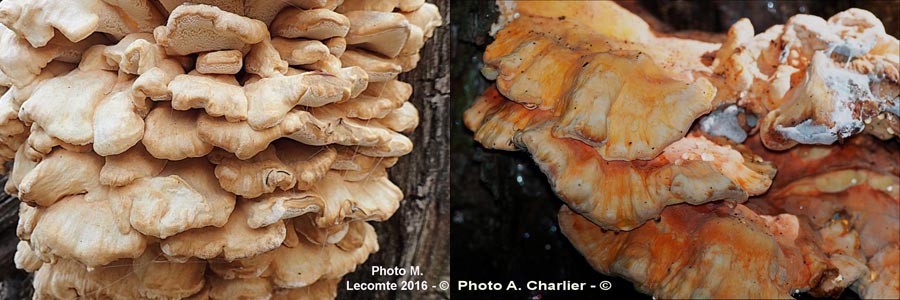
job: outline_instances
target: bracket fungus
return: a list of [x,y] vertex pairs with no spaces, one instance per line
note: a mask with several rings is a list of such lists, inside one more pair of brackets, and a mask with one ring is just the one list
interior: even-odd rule
[[749,196],[764,193],[771,183],[776,170],[741,146],[720,145],[701,136],[687,136],[665,147],[658,156],[651,160],[617,161],[606,160],[591,146],[579,140],[554,136],[553,128],[559,121],[548,112],[528,109],[521,105],[507,100],[491,87],[465,114],[465,124],[476,131],[475,138],[486,147],[507,150],[522,149],[530,152],[537,163],[550,179],[553,189],[574,210],[607,229],[630,230],[649,220],[657,218],[665,206],[681,203],[699,204],[719,200],[743,203]]
[[653,32],[647,22],[612,2],[497,1],[501,14],[491,33],[496,39],[485,49],[483,75],[494,82],[464,113],[463,122],[485,148],[528,152],[550,181],[550,186],[565,204],[558,215],[561,231],[597,271],[631,280],[637,290],[663,298],[787,298],[802,292],[815,297],[835,297],[850,289],[865,299],[900,298],[900,130],[898,69],[900,62],[900,41],[886,33],[880,21],[867,11],[853,8],[826,19],[800,14],[755,36],[749,19],[736,22],[721,45]]
[[[388,179],[387,170],[412,149],[412,141],[404,135],[418,126],[418,110],[409,102],[413,88],[395,77],[415,66],[420,48],[442,21],[435,5],[417,1],[394,1],[385,6],[379,1],[292,0],[288,1],[172,0],[7,1],[0,2],[0,157],[14,163],[4,190],[20,199],[16,266],[34,274],[35,299],[316,299],[336,298],[338,281],[378,249],[377,234],[368,221],[385,221],[398,209],[404,193]],[[369,61],[342,60],[351,51],[379,57],[375,61],[393,66],[387,75]]]
[[866,132],[884,139],[900,137],[900,121],[897,108],[900,102],[900,41],[886,33],[883,25],[872,13],[859,9],[849,9],[826,20],[815,16],[799,15],[792,17],[783,25],[774,26],[755,36],[752,24],[747,20],[741,20],[729,30],[723,49],[717,53],[713,67],[718,75],[722,76],[720,99],[746,107],[761,119],[759,129],[763,141],[768,148],[778,150],[788,149],[798,144],[832,144],[860,132]]

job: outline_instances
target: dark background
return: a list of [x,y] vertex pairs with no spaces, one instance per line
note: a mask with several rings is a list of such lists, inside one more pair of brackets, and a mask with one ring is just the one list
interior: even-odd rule
[[[558,230],[556,213],[563,203],[552,192],[546,178],[534,164],[527,153],[487,150],[474,141],[471,132],[462,125],[462,113],[489,84],[480,74],[482,51],[493,39],[486,34],[497,16],[493,1],[454,1],[451,10],[451,79],[451,217],[452,223],[451,240],[453,297],[458,300],[479,299],[595,299],[602,296],[617,299],[647,299],[651,297],[636,292],[630,282],[619,278],[608,277],[594,271]],[[874,13],[882,20],[888,33],[900,37],[900,1],[631,1],[621,4],[632,11],[643,10],[642,16],[651,15],[658,20],[647,20],[658,32],[671,33],[686,30],[696,30],[724,34],[733,22],[744,16],[750,18],[758,34],[774,24],[782,24],[791,16],[798,13],[814,14],[825,18],[850,7],[864,8]],[[557,282],[565,280],[595,284],[603,280],[611,280],[613,287],[610,291],[592,290],[584,292],[530,292],[523,287],[530,280]],[[459,281],[500,282],[505,286],[512,279],[523,291],[480,292],[455,290]],[[710,40],[722,39],[725,35],[711,35]],[[855,295],[848,293],[841,298],[854,299]]]

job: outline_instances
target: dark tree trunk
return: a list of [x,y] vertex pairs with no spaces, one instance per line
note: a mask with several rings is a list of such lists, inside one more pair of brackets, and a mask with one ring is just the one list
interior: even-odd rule
[[[4,300],[23,299],[30,299],[32,290],[29,273],[16,269],[13,259],[18,241],[16,234],[16,227],[18,220],[18,214],[17,216],[19,202],[17,198],[7,195],[0,190],[0,299]],[[7,180],[7,176],[3,176],[0,180],[0,187],[4,186]]]

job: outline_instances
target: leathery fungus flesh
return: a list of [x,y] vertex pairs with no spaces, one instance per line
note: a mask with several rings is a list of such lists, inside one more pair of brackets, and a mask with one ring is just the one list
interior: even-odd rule
[[21,199],[16,266],[34,274],[34,299],[329,299],[337,296],[337,282],[379,249],[376,233],[368,221],[385,221],[398,209],[404,193],[388,178],[387,170],[414,147],[407,135],[418,125],[418,110],[409,102],[413,87],[398,80],[397,75],[416,67],[419,51],[442,21],[436,5],[419,1],[402,1],[387,6],[376,0],[336,1],[186,1],[170,0],[100,1],[6,0],[0,6],[0,157],[13,163],[4,191]]
[[755,36],[749,19],[736,22],[721,45],[654,32],[645,20],[612,2],[546,1],[496,1],[502,13],[491,31],[496,40],[485,49],[483,75],[494,82],[464,113],[464,124],[474,132],[474,138],[486,148],[528,152],[550,181],[552,188],[565,204],[558,215],[561,230],[597,271],[630,279],[638,290],[662,298],[787,298],[804,292],[816,297],[836,297],[849,288],[865,299],[900,298],[900,83],[900,41],[886,33],[880,21],[867,11],[853,8],[826,19],[800,14]]

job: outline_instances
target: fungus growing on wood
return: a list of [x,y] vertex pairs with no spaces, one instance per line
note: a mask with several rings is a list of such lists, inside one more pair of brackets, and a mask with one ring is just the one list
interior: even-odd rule
[[822,144],[829,145],[864,131],[883,139],[900,138],[900,98],[900,72],[900,47],[897,38],[887,34],[881,22],[872,13],[859,9],[850,9],[839,13],[826,20],[815,16],[799,15],[792,17],[783,25],[775,26],[755,36],[753,27],[748,20],[742,20],[732,26],[722,51],[717,54],[713,66],[717,74],[724,77],[720,97],[746,107],[761,118],[759,129],[764,143],[769,149],[782,150],[801,144]]
[[[573,209],[604,228],[619,230],[630,230],[649,220],[657,218],[665,206],[681,203],[698,204],[719,200],[742,202],[752,195],[761,194],[767,190],[775,173],[773,168],[741,146],[720,145],[701,136],[687,136],[664,147],[659,156],[647,161],[610,161],[603,158],[594,148],[580,140],[553,136],[553,128],[559,121],[546,111],[528,109],[521,105],[507,100],[496,91],[489,89],[465,114],[465,125],[475,130],[475,138],[486,147],[507,150],[521,149],[530,152],[534,160],[548,176],[556,193]],[[596,190],[597,185],[605,188]]]
[[[814,238],[809,227],[798,223],[797,217],[792,215],[760,215],[740,204],[733,210],[713,203],[695,207],[682,205],[664,210],[660,222],[649,223],[629,232],[603,232],[589,221],[564,207],[559,214],[561,230],[595,269],[608,274],[616,274],[636,281],[636,289],[662,298],[789,298],[793,289],[808,290],[820,281],[831,280],[838,276],[821,250],[813,245]],[[736,273],[735,265],[740,266]]]
[[399,13],[377,11],[376,1],[355,1],[356,9],[335,11],[342,1],[326,0],[254,1],[211,0],[55,1],[9,1],[0,2],[0,157],[14,162],[5,191],[21,198],[16,266],[34,274],[35,298],[170,299],[204,299],[336,298],[337,282],[379,248],[375,231],[366,221],[385,221],[397,210],[404,195],[389,179],[386,171],[413,148],[406,135],[418,125],[418,111],[410,102],[412,87],[395,79],[401,68],[387,76],[370,72],[369,64],[347,65],[340,59],[349,51],[373,51],[414,58],[441,18],[435,6],[418,1],[398,1]]
[[[748,19],[734,23],[722,45],[654,33],[645,21],[612,2],[497,1],[501,14],[492,30],[496,40],[485,49],[483,75],[496,82],[464,112],[463,121],[485,148],[528,152],[550,181],[550,186],[566,205],[559,212],[560,229],[597,271],[631,280],[639,291],[663,298],[788,298],[803,291],[814,297],[837,297],[848,288],[864,298],[897,298],[900,294],[900,159],[900,84],[900,44],[872,13],[853,8],[826,19],[800,14],[757,35]],[[346,52],[341,59],[346,62],[367,62],[370,68],[400,65],[366,52]]]

